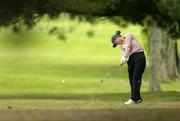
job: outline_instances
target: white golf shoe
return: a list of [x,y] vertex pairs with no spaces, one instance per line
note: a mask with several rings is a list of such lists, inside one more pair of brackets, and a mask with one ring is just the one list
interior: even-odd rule
[[144,100],[141,99],[137,101],[135,101],[131,99],[128,100],[128,101],[123,104],[125,104],[127,105],[140,103]]
[[136,102],[131,99],[129,99],[129,100],[124,103],[124,104],[128,105],[132,104],[136,104],[134,103]]

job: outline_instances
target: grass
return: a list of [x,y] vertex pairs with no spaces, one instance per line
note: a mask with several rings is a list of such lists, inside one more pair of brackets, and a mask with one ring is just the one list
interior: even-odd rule
[[[69,93],[73,92],[75,93],[84,92],[90,93],[95,92],[100,93],[105,91],[110,92],[128,92],[127,67],[120,68],[114,73],[110,79],[106,81],[103,85],[100,82],[100,80],[104,79],[108,76],[112,69],[120,64],[120,52],[119,48],[112,49],[110,40],[111,36],[118,27],[106,21],[102,23],[95,26],[91,26],[90,24],[86,23],[71,22],[70,20],[65,21],[60,19],[61,25],[66,27],[69,26],[75,26],[76,28],[67,39],[66,41],[57,40],[57,38],[47,35],[47,32],[40,34],[41,31],[37,28],[26,33],[24,31],[24,34],[18,33],[18,35],[12,34],[9,29],[3,30],[1,34],[1,46],[0,61],[1,65],[0,72],[0,83],[1,93],[33,93],[37,92],[58,93],[58,92],[65,93]],[[95,35],[92,37],[88,37],[86,32],[92,29],[95,30]],[[129,29],[124,29],[124,32],[130,30],[134,31],[136,27],[132,26],[129,26]],[[50,29],[54,24],[54,22],[48,24]],[[39,26],[44,26],[44,22],[40,22]],[[28,38],[23,37],[26,35],[36,35],[34,36],[28,36]],[[65,85],[60,82],[63,80],[65,80]],[[138,31],[140,31],[140,27],[137,25]],[[137,36],[140,37],[138,32],[136,31]],[[147,79],[147,72],[144,77]],[[110,31],[103,31],[108,30]]]
[[[73,22],[66,18],[66,23],[63,19],[53,22],[49,22],[49,27],[52,27],[55,23],[66,27],[71,26],[77,28],[67,36],[67,41],[59,40],[54,36],[47,35],[47,28],[43,28],[43,34],[39,27],[24,33],[24,35],[18,33],[18,35],[11,33],[9,29],[1,30],[0,49],[1,50],[0,57],[0,109],[6,109],[10,106],[14,109],[118,109],[123,108],[123,102],[128,99],[130,90],[128,81],[127,66],[123,66],[116,71],[109,80],[105,80],[102,84],[100,80],[105,79],[114,68],[120,64],[120,56],[121,56],[119,48],[112,49],[110,40],[111,36],[118,27],[107,21],[102,22],[93,26],[87,23],[79,23],[76,21]],[[154,93],[148,92],[148,64],[143,77],[142,94],[145,102],[139,107],[143,108],[179,108],[180,96],[180,82],[174,82],[162,83],[161,85],[163,92]],[[128,28],[121,28],[123,34],[127,32],[134,33],[145,47],[147,46],[147,41],[145,36],[141,32],[142,27],[129,25]],[[96,34],[92,37],[88,37],[86,32],[90,30],[94,30]],[[46,22],[43,21],[38,25],[44,27]],[[61,83],[63,79],[66,83]],[[134,108],[138,108],[139,106],[133,106]]]
[[[55,94],[39,93],[30,93],[26,94],[8,94],[10,95],[2,94],[0,96],[1,100],[0,101],[0,105],[1,109],[6,109],[10,106],[14,109],[18,110],[19,109],[119,109],[124,108],[123,102],[127,100],[129,96],[129,93],[87,93],[89,94],[81,93],[67,93],[58,94],[60,93]],[[180,103],[179,105],[180,97],[180,93],[178,92],[159,92],[157,93],[143,92],[142,95],[144,99],[144,102],[138,106],[139,105],[135,105],[130,108],[147,108],[145,109],[154,108],[180,108]]]

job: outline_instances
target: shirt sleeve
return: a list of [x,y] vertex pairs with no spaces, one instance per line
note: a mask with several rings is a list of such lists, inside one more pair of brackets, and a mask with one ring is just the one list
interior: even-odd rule
[[131,50],[131,38],[132,37],[128,36],[124,39],[126,39],[126,44],[124,54],[125,58],[128,58]]

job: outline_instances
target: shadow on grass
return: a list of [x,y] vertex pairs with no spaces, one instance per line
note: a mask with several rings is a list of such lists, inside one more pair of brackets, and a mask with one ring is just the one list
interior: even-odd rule
[[80,93],[82,94],[76,93],[61,93],[57,94],[56,92],[56,94],[52,93],[53,94],[47,93],[49,94],[45,93],[44,94],[42,93],[29,93],[27,94],[0,94],[0,99],[46,99],[63,100],[110,100],[110,101],[114,100],[127,99],[128,95],[128,93],[103,93],[98,94],[96,93],[86,94]]
[[18,121],[22,120],[22,116],[24,121],[40,121],[38,120],[45,121],[179,121],[180,118],[179,113],[179,109],[131,109],[127,110],[121,109],[119,110],[115,109],[111,109],[109,110],[62,110],[28,110],[8,111],[1,111],[0,115],[1,119],[1,121],[8,121],[13,119],[13,121]]
[[18,121],[22,120],[22,116],[24,121],[40,121],[38,120],[45,121],[179,121],[180,118],[179,113],[179,109],[170,109],[172,110],[166,109],[132,109],[126,110],[122,109],[120,110],[113,109],[109,110],[62,110],[30,110],[10,111],[4,111],[0,113],[1,121],[8,121],[13,119],[13,121]]
[[[25,94],[0,94],[0,99],[36,99],[42,99],[46,100],[50,99],[57,100],[97,100],[114,101],[124,101],[128,99],[129,97],[129,93],[92,93],[88,94],[80,93],[82,94],[76,93],[61,93],[57,94],[51,93],[53,94],[47,93],[29,93]],[[170,91],[168,92],[143,92],[142,95],[143,99],[147,102],[180,102],[180,92]]]

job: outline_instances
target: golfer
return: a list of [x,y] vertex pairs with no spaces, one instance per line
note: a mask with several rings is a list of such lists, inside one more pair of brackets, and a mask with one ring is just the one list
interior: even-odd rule
[[111,40],[114,48],[118,45],[121,47],[122,56],[121,61],[121,65],[128,64],[128,68],[129,80],[131,88],[131,95],[130,99],[126,102],[123,104],[135,104],[140,103],[143,101],[140,93],[141,83],[142,76],[144,72],[146,64],[146,59],[144,54],[144,50],[137,39],[131,34],[129,33],[122,36],[120,31],[116,31],[115,35],[113,35]]

